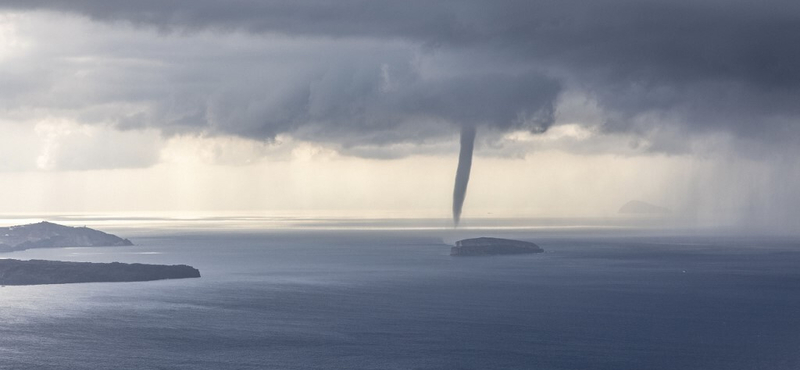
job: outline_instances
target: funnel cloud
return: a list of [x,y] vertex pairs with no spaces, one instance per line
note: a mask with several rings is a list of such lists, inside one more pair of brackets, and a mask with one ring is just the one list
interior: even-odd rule
[[460,141],[460,149],[459,158],[455,181],[453,196],[453,217],[454,225],[457,227],[459,223],[465,198],[468,183],[471,170],[472,160],[476,130],[474,126],[467,125],[462,127]]

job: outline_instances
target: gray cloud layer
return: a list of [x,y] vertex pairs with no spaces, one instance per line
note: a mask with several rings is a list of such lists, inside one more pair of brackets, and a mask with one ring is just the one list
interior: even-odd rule
[[[234,57],[226,57],[225,50],[197,50],[197,45],[177,43],[171,54],[136,44],[112,47],[108,54],[142,54],[146,60],[167,63],[115,69],[143,75],[118,77],[122,82],[133,81],[126,89],[109,88],[110,96],[82,98],[146,104],[148,108],[113,119],[122,127],[157,126],[167,131],[202,130],[266,139],[285,132],[310,140],[332,141],[347,146],[412,141],[453,132],[452,125],[481,124],[500,130],[519,128],[541,131],[552,125],[558,96],[565,90],[577,90],[596,99],[604,114],[602,128],[607,132],[625,131],[646,134],[670,124],[670,130],[687,133],[724,132],[746,140],[798,142],[800,84],[800,5],[795,1],[648,0],[430,1],[305,0],[285,1],[185,1],[29,0],[1,2],[0,7],[19,10],[51,10],[80,14],[101,22],[121,22],[156,29],[174,39],[202,32],[243,32],[262,37],[287,36],[299,49],[264,51],[252,46],[206,45],[232,49]],[[98,107],[82,111],[82,120],[108,119],[108,114]],[[679,145],[665,139],[652,150],[675,151]],[[37,88],[18,81],[20,91]],[[65,99],[62,103],[84,105],[85,101]],[[215,60],[195,60],[206,53]]]

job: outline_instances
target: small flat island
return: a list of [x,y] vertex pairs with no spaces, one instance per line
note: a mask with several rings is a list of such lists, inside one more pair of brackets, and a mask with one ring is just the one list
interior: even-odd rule
[[115,262],[109,263],[72,262],[38,260],[30,260],[0,259],[0,285],[33,285],[101,282],[132,282],[171,279],[200,278],[200,271],[188,265],[163,265],[141,264],[137,263],[131,264]]
[[457,244],[451,248],[450,256],[481,256],[500,255],[517,254],[540,253],[545,251],[534,243],[510,239],[483,237],[478,238],[466,239],[455,242]]

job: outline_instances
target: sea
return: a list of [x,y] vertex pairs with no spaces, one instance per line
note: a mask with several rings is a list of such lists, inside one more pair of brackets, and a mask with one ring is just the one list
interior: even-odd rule
[[[0,287],[0,369],[512,369],[571,370],[584,369],[633,370],[648,369],[800,370],[800,237],[728,232],[609,227],[561,222],[541,225],[491,223],[457,229],[426,221],[224,220],[154,220],[66,219],[67,224],[83,223],[133,240],[133,247],[43,249],[1,254],[0,258],[193,265],[201,271],[202,278],[128,283],[101,283]],[[449,252],[454,240],[478,236],[505,237],[537,242],[546,252],[539,254],[481,257],[450,257]]]

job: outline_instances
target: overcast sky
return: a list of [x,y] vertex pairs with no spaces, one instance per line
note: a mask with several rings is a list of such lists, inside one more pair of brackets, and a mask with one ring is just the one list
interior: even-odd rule
[[795,227],[800,214],[800,167],[796,163],[800,138],[800,2],[785,0],[646,0],[394,1],[360,0],[224,1],[0,0],[0,213],[51,212],[346,210],[448,216],[461,125],[478,127],[473,171],[463,217],[610,215],[628,200],[639,199],[666,206],[682,215]]

